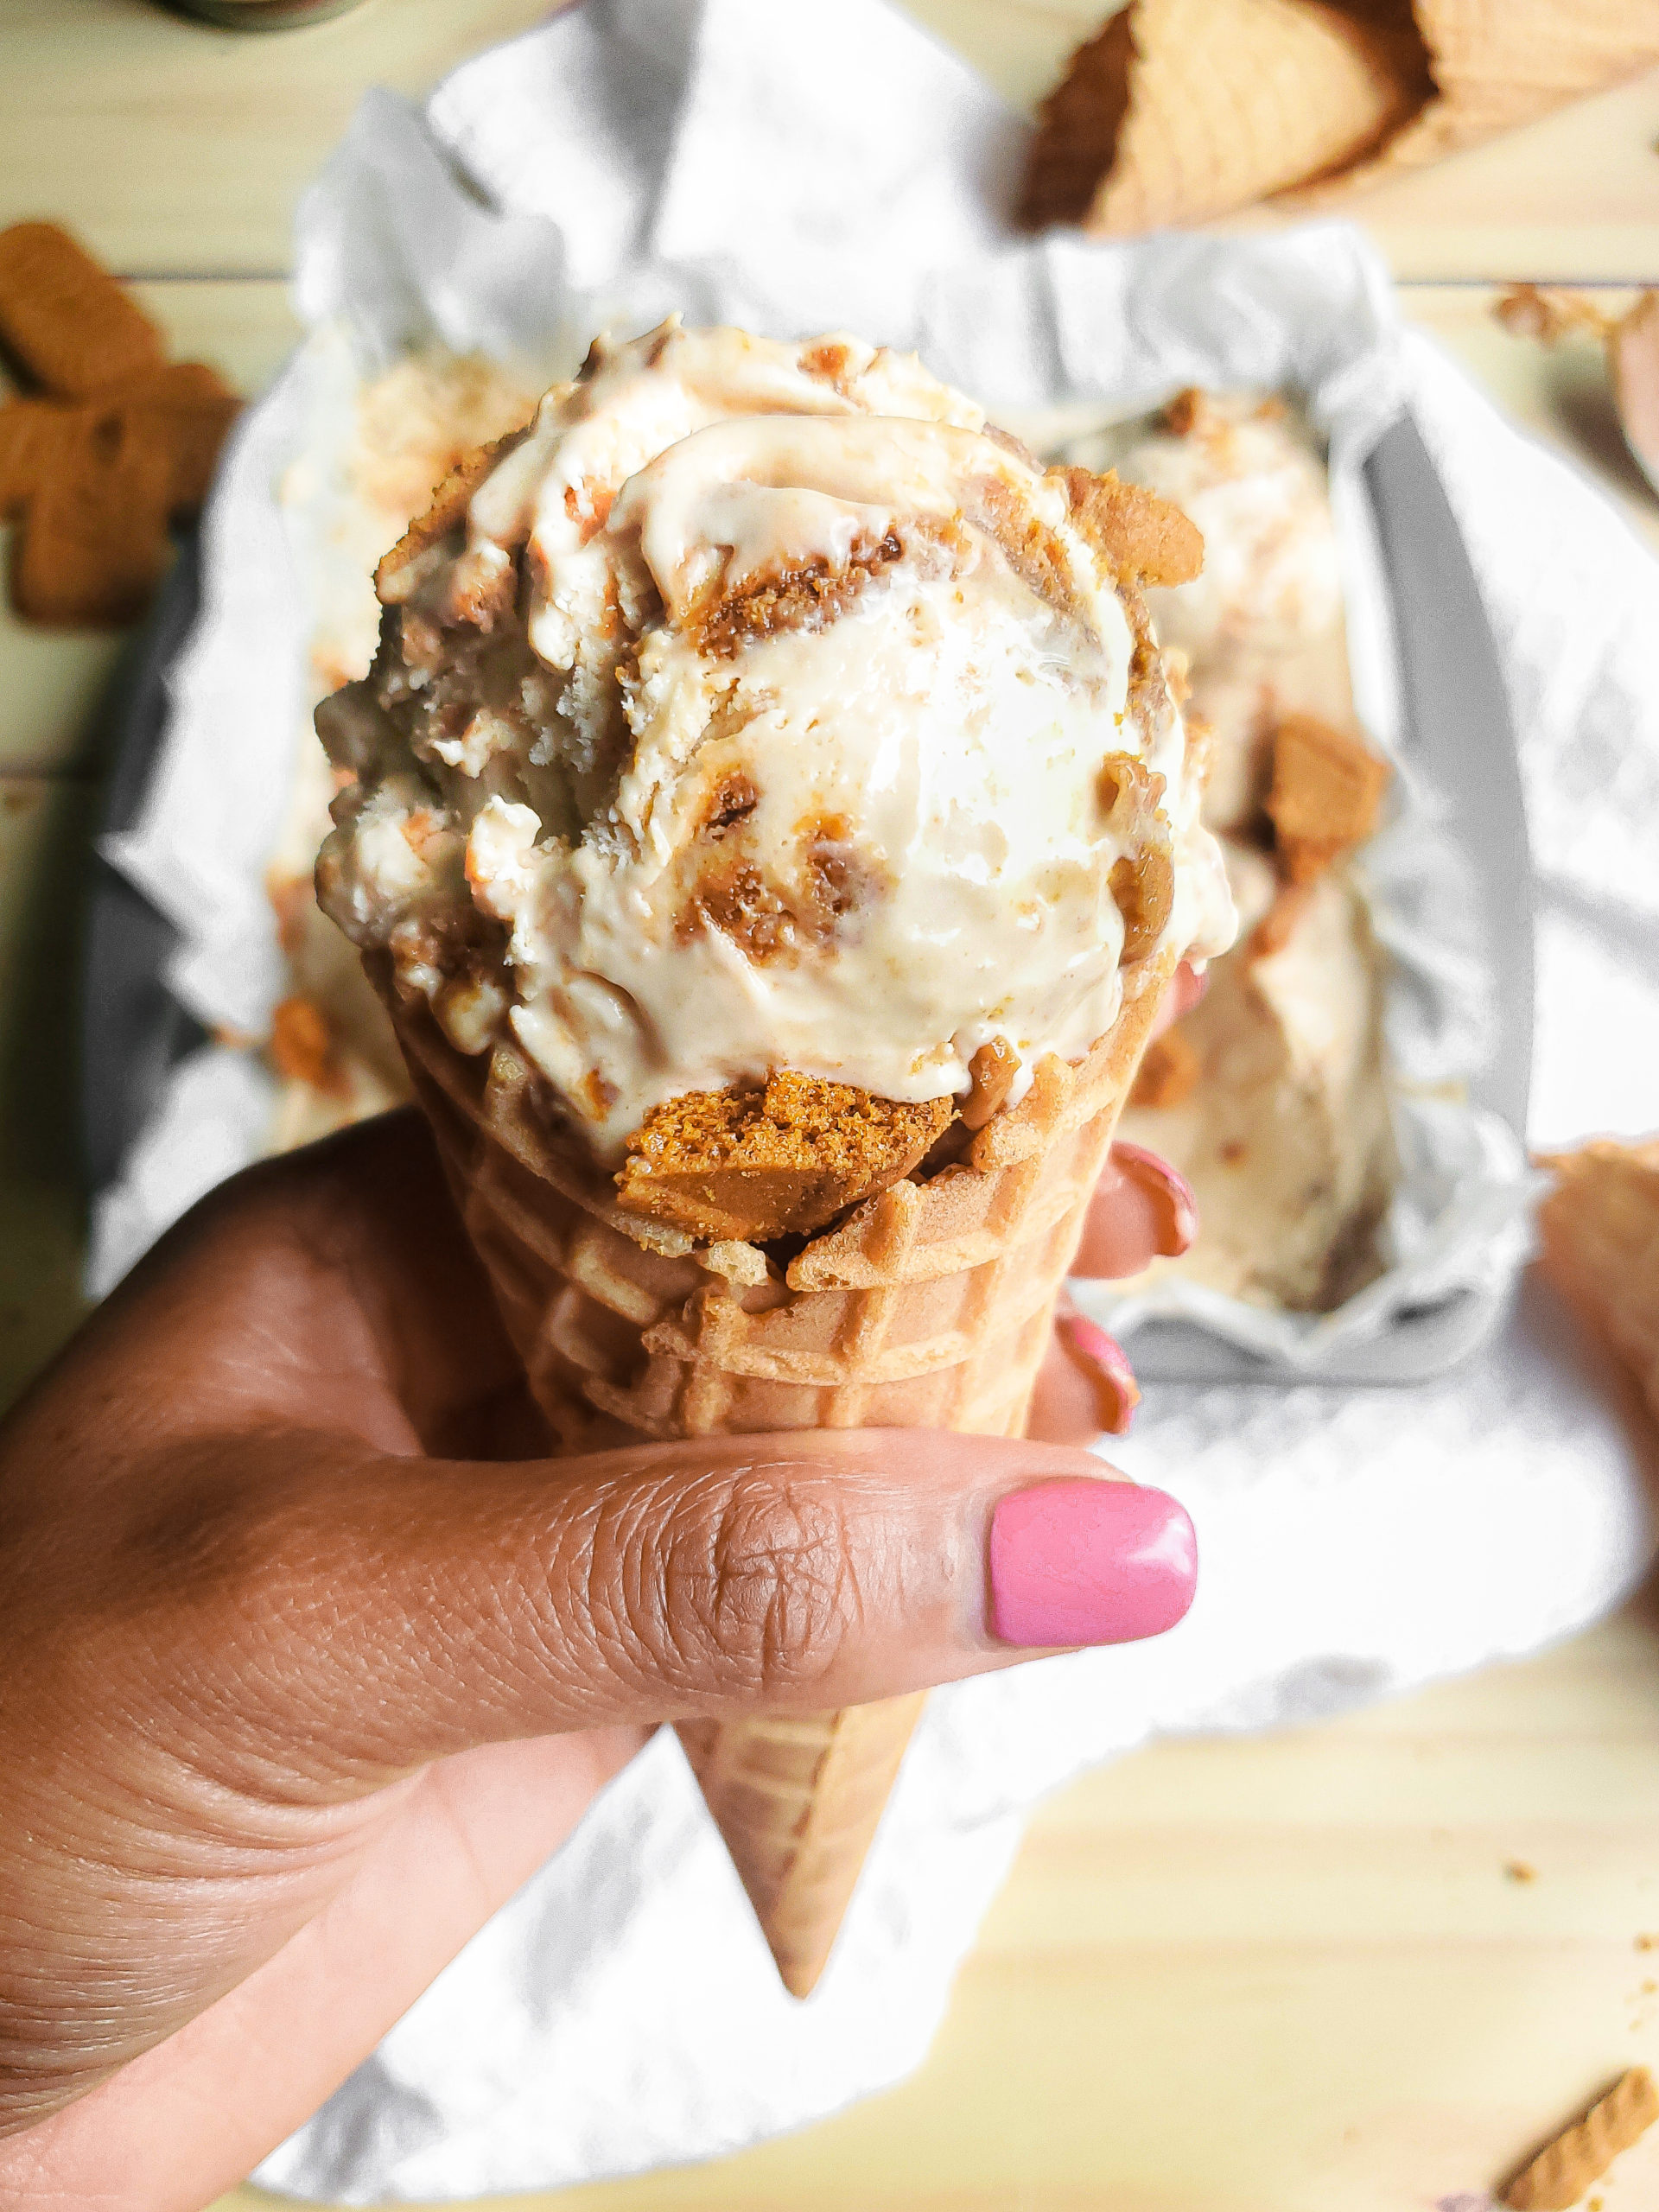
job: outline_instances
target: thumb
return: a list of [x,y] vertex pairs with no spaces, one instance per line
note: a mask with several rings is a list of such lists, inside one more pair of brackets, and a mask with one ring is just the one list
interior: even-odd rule
[[269,1742],[292,1745],[302,1713],[323,1768],[370,1787],[390,1773],[479,1744],[603,1726],[772,1710],[827,1711],[1009,1664],[1036,1651],[1158,1634],[1182,1617],[1192,1597],[1196,1544],[1185,1511],[1169,1496],[1116,1479],[1087,1453],[1001,1440],[906,1430],[801,1433],[649,1445],[550,1463],[467,1464],[334,1452],[297,1481],[238,1486],[264,1499],[222,1599],[238,1657],[235,1709]]

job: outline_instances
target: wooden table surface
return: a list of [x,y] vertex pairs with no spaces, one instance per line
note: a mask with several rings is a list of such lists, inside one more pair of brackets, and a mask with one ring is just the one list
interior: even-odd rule
[[[573,2212],[1402,2212],[1488,2185],[1529,2143],[1629,2062],[1658,2063],[1659,1867],[1659,1611],[1651,1595],[1562,1649],[1336,1723],[1263,1739],[1160,1746],[1075,1785],[1044,1809],[963,1972],[939,2044],[915,2080],[826,2124],[726,2162],[511,2202]],[[178,353],[208,358],[254,391],[293,342],[284,287],[294,202],[372,82],[418,93],[467,53],[536,22],[542,0],[373,0],[340,22],[266,38],[238,38],[176,20],[143,0],[0,0],[0,222],[46,214],[75,226],[168,327]],[[76,922],[105,762],[104,723],[129,640],[29,632],[5,613],[0,628],[0,1402],[73,1325],[82,1223],[74,1146]],[[1407,305],[1517,417],[1582,465],[1659,547],[1659,511],[1623,451],[1592,347],[1546,353],[1504,334],[1489,315],[1495,285],[1522,277],[1618,289],[1659,278],[1659,73],[1354,202],[1402,282]],[[1104,0],[910,0],[911,10],[1021,103],[1038,97]],[[1659,2130],[1599,2191],[1608,2212],[1659,2205]],[[241,2190],[219,2212],[268,2201]]]

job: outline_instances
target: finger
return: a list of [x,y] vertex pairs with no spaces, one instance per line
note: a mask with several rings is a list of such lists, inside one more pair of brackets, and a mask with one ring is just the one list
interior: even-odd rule
[[361,1857],[350,1878],[314,1919],[229,1994],[66,2109],[0,2145],[0,2202],[28,2212],[194,2212],[236,2184],[329,2096],[455,1955],[571,1832],[597,1792],[639,1749],[643,1736],[630,1729],[485,1749],[431,1768]]
[[1136,1145],[1116,1143],[1091,1200],[1072,1274],[1082,1278],[1120,1278],[1138,1274],[1156,1256],[1178,1256],[1189,1249],[1198,1230],[1197,1207],[1189,1185],[1176,1170],[1157,1154]]
[[1103,1432],[1115,1436],[1127,1433],[1141,1394],[1128,1357],[1115,1338],[1063,1300],[1049,1349],[1038,1376],[1027,1428],[1029,1438],[1048,1443],[1085,1444]]
[[[255,1763],[296,1740],[296,1712],[306,1716],[300,1789],[337,1796],[474,1744],[571,1729],[781,1709],[823,1712],[1008,1664],[1033,1649],[1125,1640],[1166,1629],[1190,1603],[1194,1569],[1192,1528],[1173,1499],[1115,1480],[1089,1455],[1001,1440],[911,1431],[801,1433],[647,1446],[563,1462],[512,1465],[396,1461],[283,1437],[238,1447],[282,1460],[243,1485],[208,1483],[189,1514],[173,1499],[143,1535],[149,1566],[176,1526],[188,1550],[181,1585],[157,1611],[156,1663],[188,1701],[190,1679],[169,1646],[205,1637],[232,1655],[235,1698],[216,1697],[211,1728]],[[1035,1528],[1015,1502],[1043,1486],[1056,1501],[1043,1535],[998,1546],[998,1528]],[[1042,1590],[1054,1595],[1053,1634],[1043,1634]],[[1008,1612],[997,1577],[1020,1592]]]

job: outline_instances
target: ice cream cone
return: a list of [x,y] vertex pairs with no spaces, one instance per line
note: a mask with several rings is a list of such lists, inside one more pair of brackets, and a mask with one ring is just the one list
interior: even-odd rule
[[[1047,471],[918,363],[842,337],[787,343],[670,323],[626,345],[598,344],[580,377],[547,394],[531,431],[465,464],[376,573],[384,623],[375,668],[319,709],[319,729],[340,783],[318,896],[363,953],[532,1388],[563,1447],[868,1425],[1020,1433],[1065,1271],[1163,992],[1179,960],[1220,950],[1233,926],[1218,852],[1200,823],[1201,779],[1139,592],[1197,574],[1198,532],[1155,495],[1079,469]],[[915,1713],[905,1701],[873,1711],[687,1726],[687,1747],[789,1987],[810,1990],[829,1953]]]
[[1309,0],[1135,0],[1075,54],[1067,77],[1043,106],[1021,213],[1029,225],[1076,221],[1092,232],[1122,235],[1211,219],[1368,155],[1407,120],[1427,94],[1414,40]]
[[1296,197],[1322,204],[1397,173],[1423,166],[1546,115],[1557,108],[1630,78],[1659,60],[1659,14],[1648,0],[1593,0],[1593,3],[1561,6],[1554,0],[1509,0],[1500,8],[1485,0],[1413,0],[1412,13],[1423,43],[1432,80],[1432,95],[1409,123],[1385,140],[1375,155]]
[[[365,958],[386,1004],[461,1211],[537,1397],[567,1449],[588,1448],[637,1433],[659,1439],[819,1427],[922,1426],[1006,1435],[1020,1433],[1062,1283],[1176,956],[1166,949],[1126,971],[1122,1014],[1083,1063],[1041,1062],[1022,1103],[990,1119],[958,1163],[874,1197],[779,1268],[757,1247],[738,1243],[696,1249],[689,1237],[621,1211],[607,1182],[550,1138],[526,1065],[509,1046],[471,1058],[449,1045],[423,1000],[400,999],[384,955]],[[786,1984],[807,1995],[828,1957],[922,1700],[906,1697],[848,1713],[683,1725],[681,1737]]]
[[1544,1272],[1630,1367],[1656,1416],[1659,1419],[1659,1138],[1632,1147],[1603,1140],[1570,1154],[1545,1157],[1539,1164],[1554,1171],[1558,1183],[1540,1210]]
[[1212,219],[1274,194],[1300,206],[1325,205],[1365,186],[1481,143],[1659,62],[1659,19],[1647,0],[1606,0],[1573,8],[1530,0],[1497,9],[1483,0],[1358,0],[1326,7],[1313,0],[1133,0],[1075,54],[1064,80],[1044,105],[1021,211],[1031,226],[1073,221],[1093,232],[1120,235]]

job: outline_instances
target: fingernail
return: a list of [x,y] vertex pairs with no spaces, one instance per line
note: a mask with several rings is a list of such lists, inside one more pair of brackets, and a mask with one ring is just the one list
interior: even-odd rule
[[1133,1179],[1153,1204],[1159,1225],[1160,1241],[1157,1249],[1161,1256],[1178,1257],[1191,1248],[1198,1228],[1198,1209],[1191,1186],[1174,1167],[1155,1153],[1135,1144],[1122,1142],[1112,1147],[1111,1165]]
[[1169,1495],[1122,1480],[1059,1478],[1004,1497],[994,1510],[988,1547],[993,1631],[1005,1643],[1025,1648],[1096,1646],[1161,1634],[1181,1618],[1192,1603],[1196,1573],[1196,1535],[1186,1511]]
[[1131,1365],[1120,1344],[1106,1332],[1078,1313],[1063,1314],[1057,1322],[1061,1338],[1076,1363],[1084,1368],[1095,1385],[1100,1429],[1115,1436],[1127,1433],[1141,1395]]

